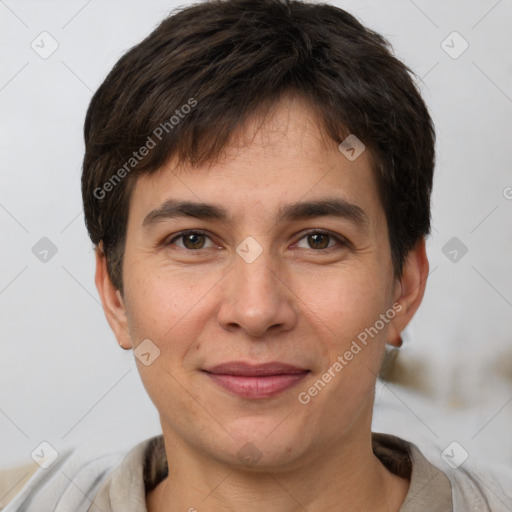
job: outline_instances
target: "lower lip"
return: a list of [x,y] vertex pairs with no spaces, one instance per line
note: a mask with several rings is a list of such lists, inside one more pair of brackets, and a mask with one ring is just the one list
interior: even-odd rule
[[227,390],[241,397],[255,399],[272,397],[288,389],[296,384],[304,378],[309,372],[304,372],[297,374],[291,374],[264,376],[254,376],[250,377],[233,375],[219,374],[215,374],[206,372],[209,377],[217,384]]

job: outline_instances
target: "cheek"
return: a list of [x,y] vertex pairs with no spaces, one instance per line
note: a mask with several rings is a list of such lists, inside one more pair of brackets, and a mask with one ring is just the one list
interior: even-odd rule
[[[376,322],[388,306],[389,291],[377,268],[366,267],[361,269],[352,267],[331,272],[328,276],[323,276],[321,281],[322,285],[313,287],[314,278],[307,282],[303,282],[304,287],[301,296],[309,308],[318,318],[317,322],[323,324],[327,327],[326,331],[331,333],[329,345],[339,350],[356,338],[359,333]],[[314,294],[310,290],[315,290]]]
[[175,355],[187,350],[189,345],[195,337],[194,333],[200,328],[200,318],[205,314],[204,309],[208,303],[205,299],[214,284],[211,280],[184,271],[145,267],[141,266],[132,267],[132,279],[127,285],[127,310],[130,327],[130,333],[135,345],[143,339],[149,338],[163,351],[172,350]]
[[[159,355],[147,366],[136,360],[141,379],[149,396],[159,411],[164,411],[170,408],[174,411],[189,407],[190,394],[184,391],[184,387],[189,388],[187,370],[183,364],[192,350],[196,352],[205,318],[210,314],[207,294],[214,284],[209,281],[187,273],[158,268],[139,267],[135,266],[131,269],[131,281],[126,283],[127,313],[129,318],[130,332],[134,347],[148,338],[158,347]],[[191,411],[189,416],[197,413]]]

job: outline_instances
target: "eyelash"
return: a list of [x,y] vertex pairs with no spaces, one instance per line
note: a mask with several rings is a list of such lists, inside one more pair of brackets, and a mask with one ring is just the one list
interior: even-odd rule
[[[336,235],[329,231],[321,229],[313,229],[304,233],[297,242],[313,234],[322,234],[328,236],[333,239],[342,247],[351,247],[352,245],[346,238]],[[187,235],[192,234],[204,235],[211,240],[211,238],[206,231],[198,229],[186,230],[179,233],[163,245],[167,246],[173,244],[176,240],[181,239]],[[310,248],[309,251],[320,252],[324,252],[337,248],[334,246],[321,249],[316,249]],[[181,247],[179,248],[189,252],[200,252],[209,248],[191,249]]]

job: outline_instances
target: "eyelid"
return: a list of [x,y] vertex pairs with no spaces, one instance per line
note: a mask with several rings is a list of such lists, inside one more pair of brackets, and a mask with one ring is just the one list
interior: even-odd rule
[[[296,243],[304,238],[308,235],[318,233],[326,235],[334,239],[338,242],[338,245],[348,247],[352,247],[352,243],[346,238],[338,234],[331,231],[320,228],[312,228],[302,233],[298,239]],[[335,246],[331,247],[324,249],[308,249],[315,252],[319,252],[335,249]]]

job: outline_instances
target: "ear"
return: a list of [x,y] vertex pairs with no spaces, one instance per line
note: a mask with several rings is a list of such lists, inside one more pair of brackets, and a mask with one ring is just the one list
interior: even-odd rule
[[390,322],[388,333],[388,343],[397,347],[401,346],[401,333],[408,324],[416,312],[420,305],[424,295],[429,269],[429,264],[426,253],[426,246],[425,239],[423,236],[415,247],[408,254],[405,261],[401,278],[396,283],[394,304],[400,303],[401,308]]
[[95,283],[99,293],[106,318],[120,346],[127,350],[132,348],[131,339],[129,335],[128,323],[124,301],[119,290],[115,288],[108,274],[106,257],[103,250],[102,241],[97,247],[95,252],[96,262]]

